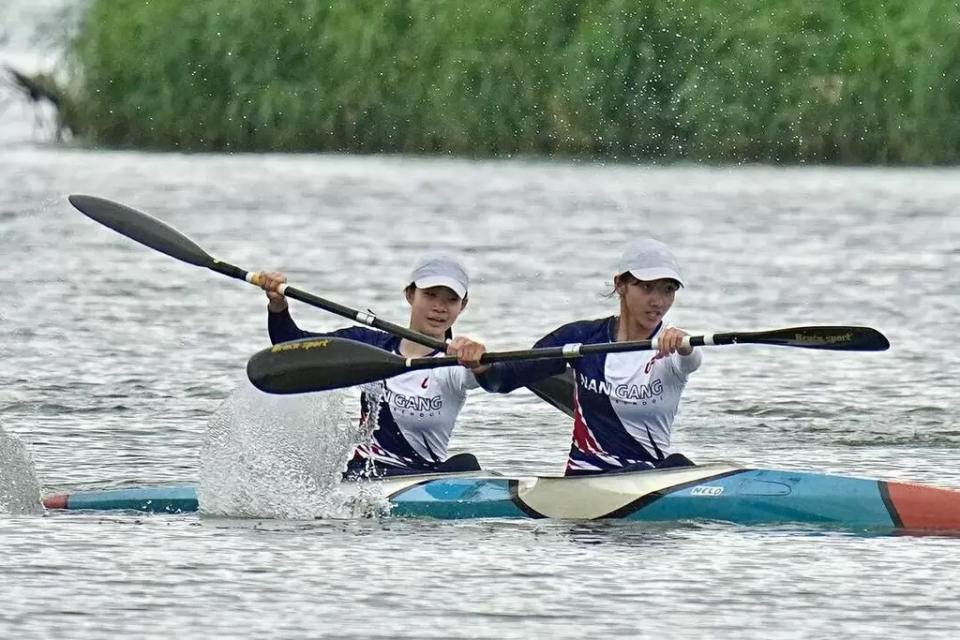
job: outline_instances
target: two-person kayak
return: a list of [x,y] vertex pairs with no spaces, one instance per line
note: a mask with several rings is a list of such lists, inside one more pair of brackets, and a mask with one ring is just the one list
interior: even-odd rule
[[[960,491],[896,482],[796,471],[750,469],[727,463],[712,463],[688,467],[576,477],[506,476],[488,472],[470,472],[440,475],[414,475],[370,481],[389,502],[391,516],[449,519],[490,518],[546,518],[584,520],[609,518],[647,522],[717,521],[749,525],[801,524],[848,530],[960,532]],[[182,513],[202,510],[194,486],[160,486],[154,487],[75,492],[45,497],[44,504],[47,509],[96,510],[130,510],[163,513]]]

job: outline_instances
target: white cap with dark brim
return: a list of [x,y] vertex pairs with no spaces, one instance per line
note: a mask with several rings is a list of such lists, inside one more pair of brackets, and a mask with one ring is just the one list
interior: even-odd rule
[[448,252],[434,251],[425,254],[417,261],[410,275],[410,282],[423,289],[438,286],[443,286],[453,290],[461,299],[466,297],[469,285],[469,278],[466,268],[458,257]]
[[628,272],[640,281],[651,281],[661,279],[672,279],[678,282],[680,286],[684,286],[684,281],[681,275],[679,265],[671,250],[666,244],[651,238],[647,238],[630,242],[625,249],[620,260],[617,273],[622,274]]

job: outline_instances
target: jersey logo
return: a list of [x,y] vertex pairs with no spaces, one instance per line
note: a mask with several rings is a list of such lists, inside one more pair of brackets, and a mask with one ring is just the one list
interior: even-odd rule
[[[584,374],[577,372],[578,385],[584,390],[613,397],[618,400],[646,400],[664,394],[662,379],[658,378],[646,384],[615,384],[609,381],[590,378]],[[654,398],[653,402],[658,401]]]
[[425,377],[422,382],[421,384],[421,388],[426,389],[428,388],[428,384],[429,378],[427,377]]
[[398,393],[389,389],[385,389],[382,397],[382,401],[387,403],[393,408],[404,409],[412,411],[434,411],[443,409],[443,398],[440,394],[430,398],[419,395],[406,395]]

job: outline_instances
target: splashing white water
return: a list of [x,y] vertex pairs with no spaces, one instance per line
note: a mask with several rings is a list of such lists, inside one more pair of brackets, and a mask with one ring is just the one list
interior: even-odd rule
[[33,462],[28,450],[19,439],[0,428],[0,513],[27,514],[42,512],[41,493]]
[[[349,501],[350,508],[355,514],[369,516],[387,514],[390,508],[389,501],[379,492],[379,484],[376,480],[378,474],[373,463],[373,457],[368,457],[365,464],[364,477],[353,481],[353,494]],[[381,404],[385,389],[385,384],[381,381],[362,385],[361,401],[363,406],[362,416],[357,429],[356,442],[363,445],[370,446],[374,432],[379,426],[378,422]]]
[[202,451],[198,496],[201,514],[209,516],[248,517],[287,519],[335,518],[374,514],[385,508],[385,501],[364,483],[348,483],[341,488],[341,474],[361,435],[361,425],[352,417],[356,400],[341,391],[285,396],[266,394],[256,389],[244,378],[230,397],[218,408],[207,427]]

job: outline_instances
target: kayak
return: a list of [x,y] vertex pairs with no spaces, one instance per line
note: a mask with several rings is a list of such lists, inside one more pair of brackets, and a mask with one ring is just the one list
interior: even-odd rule
[[[751,469],[728,463],[712,463],[695,466],[575,477],[509,476],[483,471],[446,474],[411,475],[343,485],[374,485],[389,502],[391,516],[449,519],[486,518],[548,518],[582,520],[610,518],[654,522],[705,520],[751,525],[812,524],[844,529],[960,532],[960,491],[904,483],[795,471]],[[49,496],[42,501],[47,509],[92,510],[128,510],[159,513],[186,513],[200,510],[195,486],[181,485],[76,492]]]

